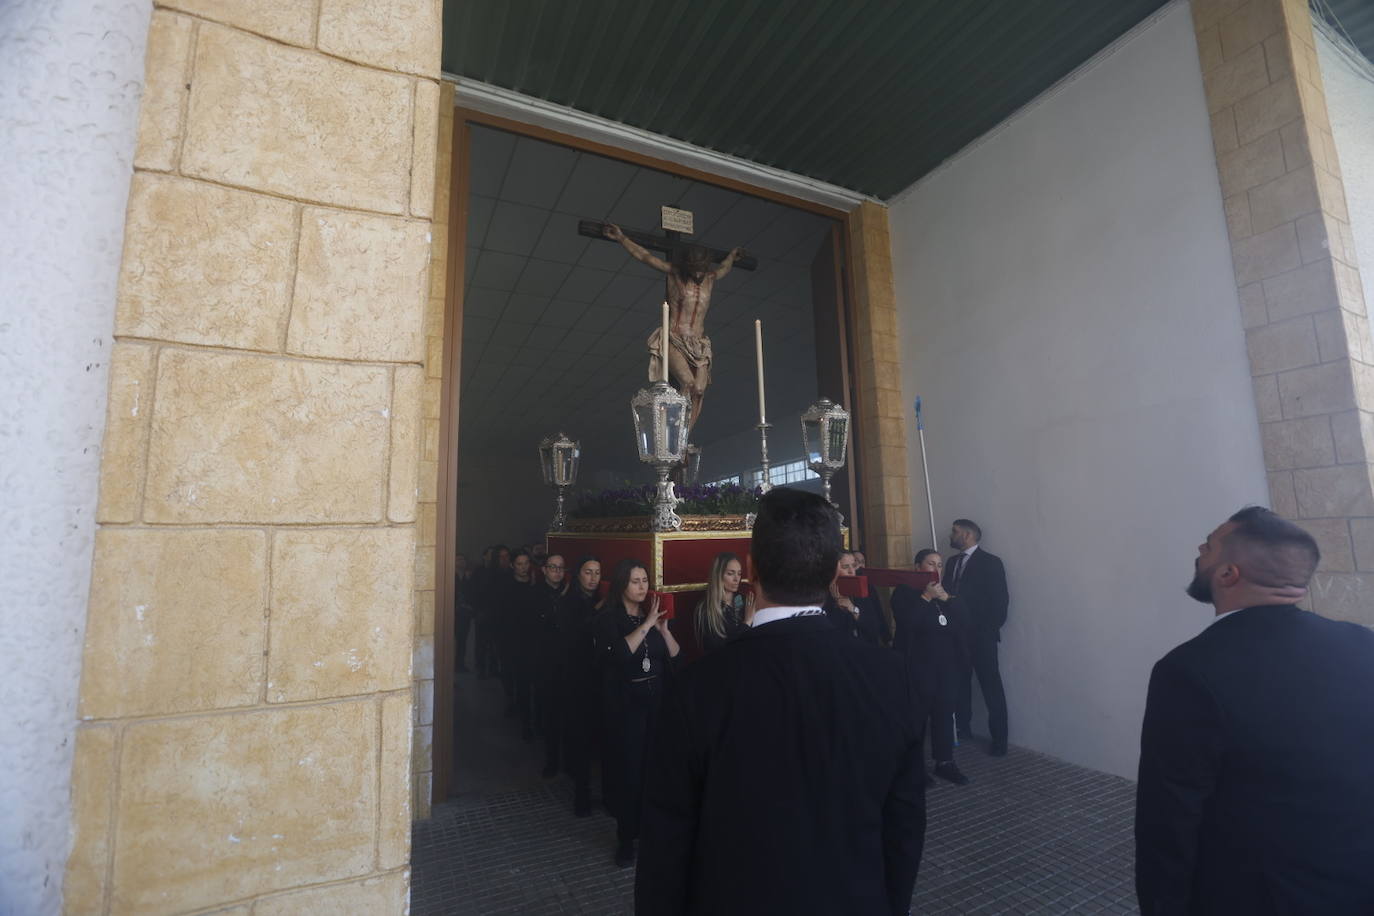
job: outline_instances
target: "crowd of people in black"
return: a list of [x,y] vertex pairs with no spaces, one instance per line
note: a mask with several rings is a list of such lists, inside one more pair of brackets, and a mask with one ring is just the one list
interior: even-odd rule
[[[633,863],[640,824],[646,754],[655,730],[663,692],[675,672],[688,662],[677,637],[690,634],[691,657],[713,654],[752,628],[758,592],[745,579],[745,563],[734,553],[720,553],[713,561],[705,591],[687,623],[667,619],[644,564],[628,558],[617,563],[604,586],[602,559],[588,555],[572,562],[537,545],[512,549],[501,543],[487,548],[475,569],[460,555],[457,562],[457,671],[467,672],[469,633],[474,633],[472,661],[478,679],[500,678],[508,717],[514,719],[526,741],[543,741],[545,779],[567,774],[574,783],[574,813],[581,818],[592,814],[591,774],[593,761],[600,760],[602,803],[617,822],[616,862],[623,867]],[[827,598],[819,607],[834,638],[892,650],[903,662],[918,728],[930,731],[935,775],[959,786],[969,782],[954,762],[955,722],[961,682],[968,683],[972,620],[961,599],[935,581],[921,592],[903,585],[893,590],[889,615],[875,592],[863,597],[847,597],[838,580],[861,574],[866,559],[861,551],[841,551]],[[940,573],[941,554],[928,548],[914,558],[918,570]]]
[[[951,530],[949,563],[932,547],[915,555],[916,571],[940,574],[893,590],[888,615],[876,598],[842,581],[863,571],[864,556],[842,549],[838,514],[817,495],[778,487],[761,499],[750,552],[753,582],[739,556],[719,554],[691,623],[676,634],[641,562],[622,560],[602,589],[602,562],[492,546],[470,574],[460,561],[459,665],[466,663],[467,630],[475,623],[478,677],[501,677],[507,708],[528,739],[545,741],[545,777],[572,776],[576,815],[591,815],[590,762],[600,756],[604,804],[617,821],[616,864],[638,864],[635,887],[638,914],[908,913],[924,845],[927,735],[936,777],[963,785],[953,750],[969,726],[971,677],[977,675],[988,707],[991,755],[1006,754],[1007,714],[997,662],[998,636],[1008,608],[1002,560],[980,549],[977,523],[961,518]],[[1368,775],[1374,756],[1374,634],[1357,625],[1324,619],[1299,608],[1322,556],[1312,535],[1266,509],[1251,507],[1234,514],[1202,543],[1187,594],[1214,609],[1214,622],[1154,666],[1146,704],[1136,810],[1136,880],[1142,911],[1152,913],[1318,913],[1349,916],[1374,912],[1374,795]],[[693,643],[686,662],[678,636]]]

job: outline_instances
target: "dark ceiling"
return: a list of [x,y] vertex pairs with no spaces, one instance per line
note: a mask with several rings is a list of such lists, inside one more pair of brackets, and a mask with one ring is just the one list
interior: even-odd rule
[[[443,66],[447,71],[759,163],[802,174],[885,199],[901,191],[1070,72],[1159,7],[1164,0],[818,0],[782,3],[759,0],[465,0],[444,5]],[[1342,0],[1358,7],[1369,0]]]
[[1355,44],[1367,60],[1374,61],[1374,3],[1369,0],[1327,0],[1315,4],[1318,12],[1341,31]]

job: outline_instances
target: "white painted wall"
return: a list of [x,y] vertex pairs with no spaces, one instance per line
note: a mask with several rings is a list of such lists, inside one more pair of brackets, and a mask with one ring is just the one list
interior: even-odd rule
[[[969,516],[983,524],[986,547],[1006,560],[1013,604],[1001,647],[1013,743],[1098,769],[1134,777],[1149,668],[1164,652],[1200,631],[1211,612],[1183,595],[1203,535],[1241,505],[1268,500],[1242,327],[1189,7],[1177,1],[897,200],[891,214],[906,398],[924,397],[936,522],[943,538],[952,517]],[[910,447],[914,532],[930,531],[913,424]]]
[[69,785],[82,641],[85,624],[115,291],[151,3],[141,0],[95,4],[74,0],[5,0],[0,3],[0,126],[5,166],[0,172],[0,531],[5,539],[0,554],[0,801],[0,914],[58,913],[64,865],[69,849]]
[[1374,64],[1357,62],[1341,52],[1321,28],[1316,28],[1316,41],[1328,110],[1341,171],[1366,303],[1374,303]]

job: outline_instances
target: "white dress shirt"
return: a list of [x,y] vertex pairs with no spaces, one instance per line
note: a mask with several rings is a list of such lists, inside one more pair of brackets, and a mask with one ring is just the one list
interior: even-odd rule
[[750,627],[758,627],[762,625],[780,620],[801,616],[812,616],[824,614],[823,610],[818,606],[775,606],[756,611]]

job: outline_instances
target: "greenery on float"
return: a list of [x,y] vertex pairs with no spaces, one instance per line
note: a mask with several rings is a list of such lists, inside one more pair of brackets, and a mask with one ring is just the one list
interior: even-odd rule
[[[680,515],[707,516],[737,516],[756,512],[762,491],[758,487],[746,488],[737,484],[677,486],[677,494],[681,500],[675,511]],[[597,491],[585,490],[578,494],[578,506],[569,514],[574,518],[613,518],[652,515],[656,489],[654,485],[626,486]]]

